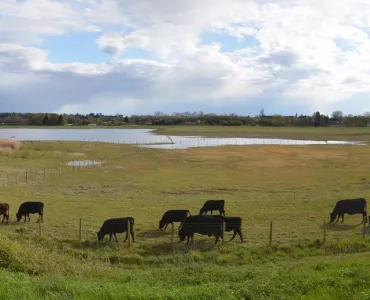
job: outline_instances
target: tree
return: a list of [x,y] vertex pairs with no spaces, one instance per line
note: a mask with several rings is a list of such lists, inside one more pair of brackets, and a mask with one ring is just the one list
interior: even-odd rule
[[260,115],[258,116],[263,117],[265,116],[265,114],[264,109],[261,109],[260,111]]
[[49,119],[49,118],[48,114],[45,114],[43,118],[43,122],[42,120],[43,125],[46,125]]
[[332,114],[332,119],[339,122],[341,124],[343,121],[343,112],[339,110],[335,111]]
[[57,125],[64,125],[64,119],[62,114],[61,113],[58,117],[57,121]]
[[125,123],[129,123],[129,118],[126,116],[125,115],[124,121]]
[[316,127],[320,126],[321,116],[320,111],[319,113],[318,111],[314,113],[313,116],[313,122],[315,127]]

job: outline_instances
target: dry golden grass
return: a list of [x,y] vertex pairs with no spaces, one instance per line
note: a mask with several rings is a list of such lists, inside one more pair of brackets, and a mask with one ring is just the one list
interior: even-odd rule
[[0,139],[0,155],[10,155],[19,150],[22,146],[21,142],[18,141],[14,139]]

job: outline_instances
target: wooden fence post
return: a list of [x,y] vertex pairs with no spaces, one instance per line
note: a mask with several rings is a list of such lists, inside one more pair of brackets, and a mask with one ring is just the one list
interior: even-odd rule
[[81,243],[82,239],[82,220],[80,217],[79,224],[79,240]]
[[272,244],[272,233],[273,229],[272,220],[270,220],[270,224],[269,237],[269,245],[271,248]]
[[7,176],[5,172],[4,173],[4,186],[7,186]]
[[365,221],[363,221],[363,225],[362,234],[363,239],[367,238],[366,237],[366,225]]
[[174,222],[172,222],[171,225],[171,243],[173,255],[175,253],[174,240]]
[[323,246],[326,242],[326,223],[324,218],[323,223]]
[[132,246],[131,245],[131,235],[130,237],[131,229],[131,223],[129,218],[127,221],[127,229],[128,243],[128,247]]
[[28,171],[26,171],[25,175],[26,183],[28,180]]
[[59,170],[59,174],[63,173],[62,172],[62,165],[60,164]]
[[44,179],[46,176],[46,168],[44,168],[43,175]]
[[222,231],[221,233],[222,237],[222,243],[224,243],[225,235],[225,222],[226,221],[222,220],[222,229],[221,227]]

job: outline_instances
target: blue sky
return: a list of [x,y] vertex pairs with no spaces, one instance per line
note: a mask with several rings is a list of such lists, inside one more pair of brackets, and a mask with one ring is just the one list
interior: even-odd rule
[[0,67],[0,102],[4,111],[96,112],[134,114],[162,112],[194,111],[257,114],[263,107],[268,114],[309,114],[317,110],[327,113],[340,109],[347,113],[359,113],[370,111],[367,96],[370,92],[369,29],[358,22],[370,15],[370,4],[360,1],[337,0],[335,8],[332,3],[287,0],[283,2],[276,0],[266,3],[259,1],[220,0],[211,4],[206,1],[183,0],[180,4],[166,0],[98,0],[82,3],[75,0],[51,1],[53,0],[0,1]]

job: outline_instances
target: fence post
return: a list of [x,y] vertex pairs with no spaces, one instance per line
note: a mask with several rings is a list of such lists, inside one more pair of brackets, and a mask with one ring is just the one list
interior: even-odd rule
[[326,223],[324,218],[323,223],[323,246],[325,244],[326,240]]
[[130,235],[131,231],[131,223],[129,218],[127,221],[127,229],[128,243],[128,247],[132,246],[131,245],[131,239]]
[[44,168],[43,175],[44,179],[46,176],[46,168]]
[[224,243],[225,233],[225,222],[226,221],[222,220],[222,229],[221,227],[222,231],[221,233],[222,235],[222,243]]
[[60,164],[59,170],[59,174],[63,173],[62,172],[62,165]]
[[172,249],[173,255],[175,251],[174,242],[174,222],[172,222],[171,225],[171,243]]
[[272,231],[273,229],[272,220],[270,220],[270,224],[269,237],[269,245],[271,248],[272,244]]
[[26,183],[28,180],[28,172],[27,170],[25,176],[26,174]]
[[363,239],[367,238],[366,237],[366,225],[365,221],[363,221],[363,225],[362,234]]
[[4,186],[7,186],[7,177],[5,171],[4,174]]
[[79,240],[81,243],[82,239],[82,220],[80,217],[79,224]]

